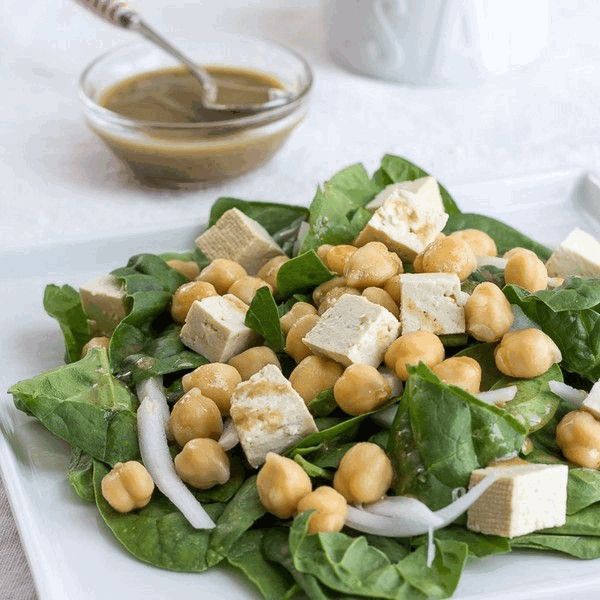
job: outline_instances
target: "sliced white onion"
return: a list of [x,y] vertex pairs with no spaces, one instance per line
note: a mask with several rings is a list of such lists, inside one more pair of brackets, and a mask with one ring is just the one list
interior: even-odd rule
[[427,559],[427,567],[430,568],[435,560],[436,552],[436,547],[434,543],[434,529],[429,527],[428,534]]
[[162,377],[154,377],[145,380],[136,386],[136,391],[140,403],[147,398],[153,400],[159,408],[166,429],[170,416],[170,411],[163,388],[163,382]]
[[371,419],[375,422],[382,427],[387,428],[391,428],[398,408],[398,404],[394,404],[390,406],[371,415]]
[[514,399],[517,393],[517,386],[515,385],[479,393],[475,395],[476,398],[488,404],[494,405],[506,403]]
[[550,380],[548,384],[551,391],[562,399],[571,403],[579,408],[588,395],[588,393],[583,390],[577,389],[560,381]]
[[165,431],[164,410],[161,402],[167,403],[160,385],[156,380],[156,386],[146,386],[146,391],[153,391],[144,397],[140,396],[141,402],[137,412],[138,435],[141,455],[144,464],[158,488],[181,512],[195,529],[211,529],[216,526],[210,517],[176,473],[169,449]]
[[224,423],[223,431],[218,441],[218,442],[225,451],[231,450],[234,447],[239,443],[239,438],[232,419],[228,417]]
[[348,507],[346,522],[347,526],[362,532],[385,537],[407,537],[425,534],[432,530],[440,529],[449,525],[468,509],[500,476],[496,474],[489,474],[467,493],[443,509],[433,512],[423,503],[413,498],[399,497],[391,497],[362,508]]
[[488,266],[492,266],[502,270],[504,270],[506,266],[506,259],[500,257],[484,256],[477,256],[477,266],[479,267]]

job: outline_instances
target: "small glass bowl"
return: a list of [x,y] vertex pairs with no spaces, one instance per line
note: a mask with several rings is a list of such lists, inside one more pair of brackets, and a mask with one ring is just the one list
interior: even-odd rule
[[85,69],[80,79],[80,95],[88,124],[120,159],[129,166],[136,178],[145,184],[163,187],[185,187],[232,178],[255,169],[270,159],[283,144],[307,111],[309,94],[312,83],[312,72],[305,60],[291,50],[268,41],[229,34],[219,34],[197,41],[176,40],[177,45],[200,63],[207,65],[240,67],[262,72],[275,77],[293,97],[288,104],[263,113],[232,119],[199,123],[168,123],[130,119],[103,107],[100,102],[107,90],[124,79],[144,73],[180,65],[168,55],[148,42],[142,41],[123,45],[100,56]]

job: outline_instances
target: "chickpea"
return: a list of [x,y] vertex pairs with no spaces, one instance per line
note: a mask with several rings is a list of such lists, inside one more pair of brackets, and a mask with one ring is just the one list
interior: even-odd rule
[[245,303],[250,305],[258,289],[267,286],[272,293],[272,286],[260,278],[251,276],[244,276],[233,283],[231,287],[229,288],[228,293],[233,294]]
[[169,420],[169,430],[178,444],[183,447],[189,441],[196,438],[211,438],[218,440],[223,430],[223,424],[221,414],[218,407],[214,401],[202,395],[199,389],[193,388],[181,397],[173,407]]
[[426,273],[455,273],[462,282],[477,268],[477,260],[475,255],[469,244],[462,239],[453,236],[449,236],[444,238],[435,240],[424,249],[419,270]]
[[400,274],[399,274],[392,277],[386,281],[383,288],[391,297],[395,303],[399,305],[401,300]]
[[326,264],[326,258],[328,251],[334,247],[334,246],[330,244],[323,244],[317,248],[316,252],[319,257],[324,264]]
[[218,294],[225,294],[232,285],[236,281],[247,275],[246,270],[238,262],[223,258],[217,258],[203,269],[196,280],[208,282],[214,286]]
[[297,509],[299,513],[309,510],[317,511],[311,515],[309,522],[309,533],[314,534],[322,532],[338,532],[342,530],[346,519],[347,511],[347,503],[345,498],[338,492],[330,486],[321,486],[303,497],[298,504]]
[[289,311],[280,318],[280,324],[283,332],[286,336],[294,324],[302,317],[308,315],[317,315],[317,310],[313,305],[306,302],[298,302],[293,305]]
[[340,287],[347,287],[345,278],[341,277],[335,277],[316,287],[313,292],[312,296],[314,303],[318,306],[323,300],[328,292],[335,288]]
[[290,375],[289,380],[292,386],[304,400],[307,404],[317,396],[322,391],[332,388],[343,372],[343,367],[339,364],[329,359],[318,356],[311,355],[303,359],[295,368]]
[[600,469],[600,422],[589,413],[582,410],[576,410],[566,414],[556,428],[556,441],[563,454],[569,461],[585,468]]
[[241,376],[242,381],[248,380],[253,375],[258,372],[265,366],[269,364],[275,365],[277,368],[281,369],[280,363],[274,351],[266,346],[260,346],[251,348],[233,357],[229,360],[229,364],[237,370]]
[[361,442],[356,444],[346,452],[340,463],[333,482],[334,487],[350,504],[363,504],[375,502],[383,497],[391,485],[393,474],[391,461],[381,447],[373,443],[367,442]]
[[224,449],[214,439],[198,438],[187,442],[180,453],[174,458],[175,470],[181,479],[193,487],[199,489],[209,489],[218,484],[223,485],[230,479],[230,461]]
[[498,253],[495,242],[486,232],[476,229],[465,229],[453,233],[449,236],[461,239],[469,245],[476,256],[490,256],[495,257]]
[[402,263],[399,257],[394,253],[389,251],[385,245],[379,242],[368,242],[351,255],[348,260],[344,271],[344,275],[349,286],[361,289],[373,286],[378,287],[384,285],[386,281],[396,274],[402,272]]
[[337,302],[342,296],[347,294],[354,295],[360,295],[360,292],[354,288],[343,286],[331,289],[325,296],[319,305],[318,312],[319,316],[323,314]]
[[342,245],[333,246],[326,254],[325,259],[326,266],[332,271],[341,276],[344,272],[345,267],[350,257],[356,252],[357,248],[351,245],[342,244]]
[[100,336],[91,338],[83,347],[81,351],[81,357],[83,357],[91,350],[95,348],[101,348],[108,349],[110,342],[110,338],[104,336]]
[[397,304],[389,293],[383,289],[375,287],[368,287],[363,290],[362,295],[364,297],[368,300],[385,308],[397,318],[399,317],[399,308]]
[[313,352],[306,346],[302,340],[315,325],[319,321],[319,317],[315,314],[309,314],[302,317],[295,322],[290,329],[286,337],[285,352],[293,358],[298,363],[308,356]]
[[503,257],[506,261],[510,258],[523,251],[528,252],[530,251],[526,249],[521,247],[516,247],[511,249],[504,253]]
[[528,291],[533,292],[546,289],[548,284],[548,276],[546,266],[537,256],[533,251],[522,249],[517,252],[513,252],[507,260],[504,275],[506,284],[514,284],[519,286]]
[[223,363],[211,363],[200,366],[190,373],[183,376],[182,381],[182,385],[185,392],[188,392],[194,388],[198,389],[202,395],[212,400],[217,406],[222,415],[229,415],[230,399],[236,386],[243,380],[240,374],[234,367]]
[[209,283],[198,281],[193,281],[183,285],[178,288],[172,298],[171,313],[173,320],[180,324],[184,323],[187,315],[194,301],[217,295],[215,288]]
[[261,503],[269,512],[282,519],[291,518],[297,511],[297,507],[300,500],[311,492],[312,488],[311,480],[304,470],[295,461],[269,451],[266,457],[265,463],[259,471],[256,482],[258,492]]
[[185,277],[190,280],[194,280],[199,274],[200,270],[196,262],[192,261],[187,261],[175,259],[166,261],[166,264],[173,269],[177,271]]
[[257,273],[257,277],[263,280],[269,284],[274,292],[277,290],[277,277],[279,270],[283,264],[290,259],[286,256],[276,256],[265,263]]
[[464,307],[467,332],[480,342],[494,342],[500,340],[509,330],[515,318],[510,304],[501,289],[491,282],[483,282],[476,286]]
[[117,463],[107,475],[101,480],[101,494],[113,509],[121,513],[126,513],[136,509],[142,508],[148,504],[154,490],[154,483],[151,476],[143,465],[136,461],[130,461],[123,463]]
[[445,352],[444,347],[438,336],[430,332],[424,331],[416,331],[402,335],[392,343],[386,352],[384,359],[387,366],[395,370],[396,374],[402,381],[406,381],[409,375],[407,368],[410,365],[417,365],[422,362],[431,368],[443,361],[445,356]]
[[333,389],[335,401],[344,412],[350,415],[359,415],[375,409],[387,401],[391,395],[391,389],[384,376],[373,366],[362,364],[354,364],[347,367],[343,373],[335,383]]
[[480,390],[482,371],[480,365],[475,359],[468,357],[460,357],[456,356],[447,359],[432,367],[432,371],[445,383],[459,387],[472,394],[477,394]]
[[538,329],[531,328],[516,331],[508,332],[496,348],[494,353],[496,366],[503,374],[517,378],[533,378],[546,372],[553,364],[561,361],[562,357],[559,349],[550,337]]

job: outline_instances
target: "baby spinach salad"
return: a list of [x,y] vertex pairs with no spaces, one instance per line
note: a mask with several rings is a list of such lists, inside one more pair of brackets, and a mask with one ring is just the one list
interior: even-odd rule
[[600,556],[600,242],[577,229],[554,251],[491,217],[462,212],[448,190],[422,169],[402,157],[386,155],[372,177],[361,164],[346,167],[318,188],[309,207],[226,197],[214,202],[206,231],[199,230],[195,248],[180,252],[137,255],[105,276],[80,286],[48,284],[43,299],[45,311],[57,321],[65,341],[65,364],[10,387],[16,406],[72,446],[67,479],[80,500],[93,504],[123,549],[151,566],[197,574],[219,565],[239,571],[265,600],[357,598],[402,599],[451,597],[468,562],[521,549],[560,553],[585,560]]

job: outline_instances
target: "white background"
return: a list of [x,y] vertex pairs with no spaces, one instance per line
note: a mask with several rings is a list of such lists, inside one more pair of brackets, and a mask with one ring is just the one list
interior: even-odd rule
[[[592,1],[554,1],[552,41],[547,57],[524,70],[478,87],[417,89],[369,79],[342,71],[327,58],[319,2],[307,0],[259,0],[181,1],[138,0],[137,5],[150,21],[165,31],[192,37],[214,29],[264,36],[294,47],[310,61],[317,76],[309,116],[274,160],[262,170],[216,188],[179,193],[142,189],[86,128],[81,118],[77,94],[77,79],[86,64],[101,51],[132,37],[97,21],[68,0],[0,0],[0,251],[21,251],[34,244],[172,227],[178,224],[202,223],[212,199],[222,195],[301,203],[308,203],[318,182],[346,164],[362,160],[371,170],[386,151],[406,155],[445,181],[458,182],[515,175],[581,165],[600,168],[600,3]],[[29,598],[33,593],[5,502],[0,492],[0,598]]]

